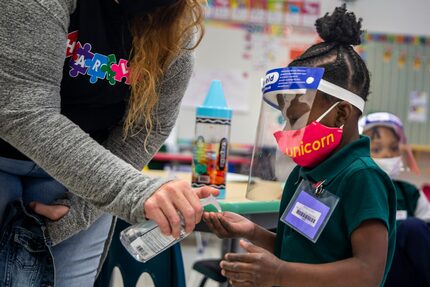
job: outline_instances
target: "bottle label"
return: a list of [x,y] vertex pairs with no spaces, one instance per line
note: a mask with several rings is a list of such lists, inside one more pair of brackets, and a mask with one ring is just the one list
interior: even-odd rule
[[219,145],[219,151],[218,164],[217,169],[222,170],[224,170],[226,166],[227,154],[228,143],[226,138],[222,138]]
[[192,179],[192,187],[201,187],[207,185],[219,189],[225,189],[227,167],[228,145],[228,140],[225,136],[218,142],[206,142],[204,136],[199,136],[193,144],[193,156]]
[[180,238],[176,239],[172,236],[167,236],[162,233],[159,227],[158,227],[151,230],[137,238],[129,245],[136,251],[140,258],[145,262],[163,251],[172,245],[177,241],[179,241],[186,237],[187,233],[186,235],[185,231],[181,228]]

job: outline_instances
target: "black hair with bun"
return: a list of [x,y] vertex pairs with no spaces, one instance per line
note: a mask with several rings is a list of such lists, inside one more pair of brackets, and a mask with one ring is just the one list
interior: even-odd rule
[[[330,82],[353,92],[366,100],[369,93],[370,77],[369,72],[363,60],[353,48],[352,46],[361,44],[361,34],[362,36],[361,23],[362,19],[356,19],[354,13],[348,12],[345,5],[340,6],[342,7],[337,7],[331,15],[327,14],[317,20],[315,24],[317,32],[324,42],[316,44],[307,49],[301,56],[289,64],[289,66],[321,67],[325,69],[323,78]],[[321,92],[330,101],[335,101],[336,99]]]

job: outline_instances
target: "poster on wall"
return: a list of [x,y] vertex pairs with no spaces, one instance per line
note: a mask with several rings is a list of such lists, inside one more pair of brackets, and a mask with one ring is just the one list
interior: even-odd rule
[[231,15],[231,8],[230,1],[228,0],[215,0],[213,1],[214,5],[214,9],[213,16],[218,19],[222,20],[226,20],[230,19]]
[[267,2],[265,1],[255,0],[251,0],[251,7],[249,16],[250,16],[249,20],[251,23],[260,24],[265,24],[267,21]]
[[427,112],[428,100],[428,96],[427,92],[421,91],[412,91],[409,95],[408,119],[409,122],[418,122],[423,123],[427,122]]
[[319,1],[305,1],[303,4],[303,21],[302,25],[308,27],[313,27],[315,23],[315,21],[319,18],[320,14],[320,5]]
[[267,5],[268,9],[268,13],[267,20],[268,18],[268,23],[280,25],[284,24],[283,23],[283,2],[276,0],[268,0],[268,4]]
[[250,7],[250,0],[232,0],[231,3],[231,10],[232,8],[231,15],[231,20],[233,21],[244,22],[248,20]]
[[303,2],[301,1],[288,1],[285,5],[285,23],[288,25],[300,25],[301,23],[301,17],[303,13]]

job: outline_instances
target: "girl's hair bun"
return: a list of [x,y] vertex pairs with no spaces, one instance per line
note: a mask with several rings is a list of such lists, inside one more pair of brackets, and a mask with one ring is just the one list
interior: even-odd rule
[[319,35],[325,42],[330,43],[334,43],[348,45],[357,45],[361,44],[361,36],[363,32],[361,29],[361,24],[362,20],[361,18],[357,21],[355,14],[352,12],[348,12],[345,4],[335,8],[334,12],[330,16],[328,13],[324,16],[318,19],[315,24],[317,31]]

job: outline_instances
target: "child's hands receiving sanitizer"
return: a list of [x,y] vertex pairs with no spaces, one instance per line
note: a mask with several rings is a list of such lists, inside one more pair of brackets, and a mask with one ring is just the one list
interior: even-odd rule
[[[123,245],[132,256],[137,260],[141,262],[146,262],[173,245],[182,240],[190,234],[185,232],[184,227],[184,222],[181,215],[181,226],[179,238],[175,238],[171,235],[167,236],[162,233],[158,225],[154,221],[149,221],[131,226],[124,230],[120,234],[120,239]],[[221,208],[216,198],[211,195],[200,200],[202,206],[212,205],[216,208],[218,212],[221,212]]]
[[256,225],[250,220],[238,214],[231,212],[216,213],[212,212],[205,212],[203,215],[203,220],[207,225],[212,232],[216,234],[220,238],[245,238],[251,241],[255,231]]

